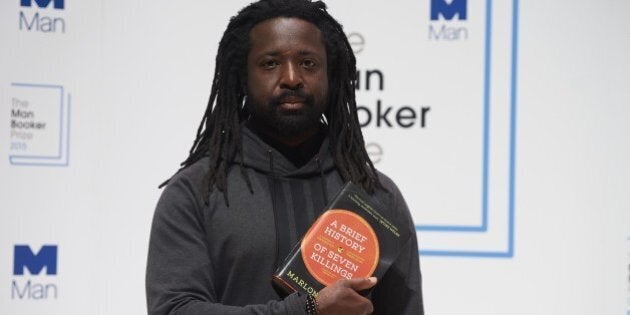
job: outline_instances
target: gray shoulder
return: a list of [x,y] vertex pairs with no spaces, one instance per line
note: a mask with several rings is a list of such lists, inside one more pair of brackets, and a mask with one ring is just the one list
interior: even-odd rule
[[395,183],[390,177],[383,173],[377,170],[377,174],[380,182],[386,192],[388,192],[393,195],[392,197],[398,198],[402,198],[402,195],[398,187]]
[[185,196],[194,200],[203,202],[202,191],[204,178],[209,168],[208,163],[208,158],[202,158],[186,168],[173,175],[170,179],[162,194],[162,199],[166,198],[171,199],[179,199]]
[[387,206],[406,211],[408,211],[406,203],[398,187],[392,179],[383,173],[377,170],[377,174],[380,182],[384,189],[385,190],[377,190],[376,194],[378,198],[382,200]]
[[385,190],[380,189],[376,191],[376,196],[383,203],[386,208],[385,210],[397,217],[408,226],[409,226],[411,230],[414,225],[412,217],[407,204],[403,196],[398,187],[391,178],[379,171],[377,171],[380,182],[384,189]]
[[186,181],[192,181],[196,182],[199,181],[203,181],[203,178],[207,172],[209,168],[208,162],[208,158],[204,157],[194,163],[188,167],[180,171],[173,175],[169,181],[169,185],[171,182]]

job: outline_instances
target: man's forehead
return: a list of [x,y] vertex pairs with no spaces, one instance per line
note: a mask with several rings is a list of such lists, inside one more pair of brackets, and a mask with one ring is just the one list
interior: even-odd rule
[[277,49],[281,47],[294,47],[305,52],[314,52],[311,50],[321,48],[325,51],[325,41],[322,33],[316,25],[306,20],[293,17],[278,17],[265,20],[257,24],[250,30],[249,37],[251,48],[271,50]]
[[249,33],[250,39],[253,39],[251,34],[262,28],[263,30],[270,31],[272,27],[276,35],[278,35],[289,38],[300,35],[300,31],[307,30],[309,37],[318,37],[324,39],[323,33],[315,23],[299,17],[292,17],[278,16],[280,17],[275,17],[264,20],[257,23],[250,29]]

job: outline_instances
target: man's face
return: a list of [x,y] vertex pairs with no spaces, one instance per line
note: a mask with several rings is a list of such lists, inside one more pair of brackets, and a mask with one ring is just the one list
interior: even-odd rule
[[247,101],[252,112],[252,120],[257,128],[280,141],[293,138],[304,138],[313,134],[318,130],[320,117],[327,107],[328,84],[327,71],[327,57],[324,41],[321,33],[315,25],[297,18],[275,18],[258,23],[250,32],[250,49],[247,61],[247,78],[248,92]]

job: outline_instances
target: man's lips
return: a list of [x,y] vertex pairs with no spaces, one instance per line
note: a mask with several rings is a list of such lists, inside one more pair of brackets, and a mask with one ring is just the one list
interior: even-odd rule
[[299,97],[283,97],[285,98],[281,98],[279,103],[303,103],[305,102],[305,98]]
[[291,111],[299,110],[303,108],[304,108],[304,103],[281,103],[280,106],[281,109]]
[[287,97],[279,101],[279,106],[284,109],[293,110],[301,109],[305,104],[305,99],[301,98],[291,97]]

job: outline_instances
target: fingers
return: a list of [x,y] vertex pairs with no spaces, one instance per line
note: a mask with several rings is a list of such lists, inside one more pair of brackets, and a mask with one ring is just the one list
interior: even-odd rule
[[325,288],[320,291],[317,298],[320,314],[371,314],[373,311],[373,306],[370,300],[360,294],[360,292],[371,288],[375,285],[377,281],[375,277],[369,278],[343,279],[336,282],[332,285]]
[[371,277],[367,278],[358,278],[346,280],[344,280],[342,285],[343,285],[356,291],[361,291],[369,289],[376,285],[377,281],[377,277]]

